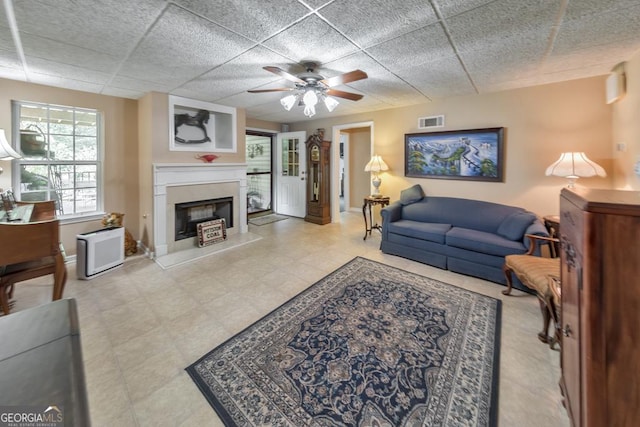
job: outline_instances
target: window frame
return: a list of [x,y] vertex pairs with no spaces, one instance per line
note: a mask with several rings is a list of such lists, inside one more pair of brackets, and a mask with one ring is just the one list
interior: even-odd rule
[[[47,109],[48,120],[50,120],[49,112],[53,109],[62,109],[73,114],[75,119],[76,112],[88,112],[96,114],[96,160],[60,160],[44,159],[32,160],[23,158],[12,161],[12,184],[16,198],[21,199],[22,187],[21,169],[23,165],[42,165],[81,166],[85,165],[96,166],[96,205],[95,210],[58,215],[58,219],[63,223],[83,222],[102,218],[104,214],[104,177],[103,173],[104,153],[104,115],[100,110],[91,108],[71,106],[41,102],[12,100],[12,133],[13,147],[18,153],[22,153],[20,145],[21,137],[21,108],[25,106]],[[79,188],[75,182],[73,188],[74,194]],[[47,127],[47,139],[50,135],[50,129]],[[77,137],[74,126],[73,138]],[[51,189],[47,189],[49,198]],[[76,149],[74,144],[74,154]]]

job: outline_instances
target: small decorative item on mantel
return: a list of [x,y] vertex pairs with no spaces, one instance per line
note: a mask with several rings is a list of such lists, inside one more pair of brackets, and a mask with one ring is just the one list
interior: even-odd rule
[[[124,213],[119,213],[113,212],[104,216],[102,220],[102,225],[105,227],[123,227],[123,221]],[[125,237],[124,248],[125,256],[129,256],[133,255],[137,253],[137,243],[130,232],[125,228]]]
[[203,162],[210,163],[219,158],[219,156],[214,154],[199,154],[194,157],[197,159],[199,159],[203,161]]

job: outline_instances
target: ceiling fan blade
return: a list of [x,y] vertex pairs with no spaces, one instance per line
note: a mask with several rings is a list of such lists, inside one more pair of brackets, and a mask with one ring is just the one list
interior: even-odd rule
[[262,68],[295,83],[305,83],[305,81],[279,68],[274,66],[266,66]]
[[355,70],[344,74],[321,80],[319,81],[329,87],[332,87],[337,85],[344,84],[367,78],[369,76],[363,71],[359,70]]
[[343,98],[355,101],[359,100],[363,98],[363,95],[347,92],[333,89],[329,89],[326,93],[331,96]]
[[273,89],[253,90],[248,90],[248,92],[253,93],[259,93],[272,92],[291,91],[295,89],[291,88],[275,88],[277,89]]

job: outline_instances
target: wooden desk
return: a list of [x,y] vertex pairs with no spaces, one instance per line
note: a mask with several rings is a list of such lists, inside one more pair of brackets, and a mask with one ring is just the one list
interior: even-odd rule
[[15,208],[8,213],[4,210],[0,210],[0,222],[29,223],[31,220],[34,208],[34,204],[23,204],[25,205],[20,205]]

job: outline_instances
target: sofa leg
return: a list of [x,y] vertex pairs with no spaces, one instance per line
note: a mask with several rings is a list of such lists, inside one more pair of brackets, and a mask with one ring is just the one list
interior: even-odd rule
[[504,295],[510,295],[512,290],[512,277],[511,273],[512,273],[511,269],[508,267],[506,263],[505,263],[502,268],[503,272],[504,273],[507,285],[507,289],[502,291],[503,296]]

